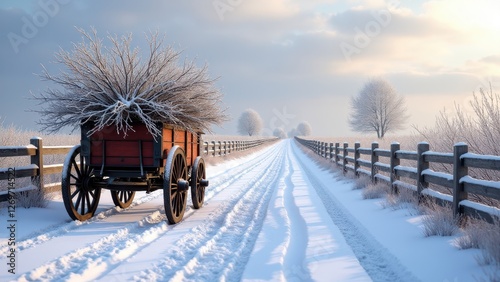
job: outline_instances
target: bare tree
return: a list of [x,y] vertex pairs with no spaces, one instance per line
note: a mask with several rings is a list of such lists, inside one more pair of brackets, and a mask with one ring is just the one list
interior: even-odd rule
[[273,132],[273,136],[277,137],[281,139],[283,139],[287,138],[287,135],[284,129],[282,128],[276,128]]
[[73,45],[72,53],[62,50],[56,53],[56,62],[66,67],[67,71],[53,77],[44,67],[42,78],[54,82],[63,89],[49,89],[44,93],[33,96],[44,106],[34,111],[40,113],[42,117],[40,123],[44,129],[53,132],[67,126],[76,127],[91,120],[95,124],[90,134],[109,125],[115,126],[118,132],[126,135],[128,130],[133,130],[133,122],[142,122],[156,138],[162,130],[156,127],[156,122],[168,123],[193,131],[210,131],[210,125],[222,123],[227,118],[220,107],[222,95],[214,86],[214,81],[208,77],[207,67],[198,68],[192,61],[177,62],[180,54],[168,46],[164,47],[162,38],[156,32],[146,36],[149,46],[149,54],[144,60],[140,56],[140,49],[131,47],[132,35],[120,37],[108,35],[110,46],[105,46],[102,39],[98,38],[95,28],[89,33],[79,28],[83,41]]
[[258,135],[262,131],[263,123],[263,122],[260,116],[255,110],[251,109],[246,109],[241,115],[238,122],[238,132],[243,135],[247,135],[251,136]]
[[312,130],[310,124],[306,121],[302,121],[302,122],[298,124],[296,132],[297,135],[302,136],[307,136],[311,135]]
[[352,97],[351,102],[352,117],[348,120],[352,130],[359,132],[370,132],[375,131],[378,138],[383,138],[386,133],[390,131],[395,131],[403,129],[408,118],[404,97],[397,94],[393,87],[385,80],[380,79],[374,79],[366,83],[361,91],[356,97]]

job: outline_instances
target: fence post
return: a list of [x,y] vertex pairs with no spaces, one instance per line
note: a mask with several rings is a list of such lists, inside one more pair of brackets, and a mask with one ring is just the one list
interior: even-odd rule
[[462,155],[468,152],[468,148],[467,144],[463,143],[458,143],[454,145],[453,156],[453,215],[456,216],[460,215],[462,213],[462,209],[460,207],[460,201],[467,199],[467,194],[464,190],[464,184],[460,183],[460,179],[468,174],[468,168],[464,164],[463,160],[461,158]]
[[329,157],[330,161],[334,158],[334,145],[335,144],[331,143],[329,145],[330,149],[329,147],[329,155],[330,153]]
[[212,154],[214,158],[216,155],[216,142],[215,141],[211,141],[213,149],[213,153]]
[[424,170],[429,169],[429,162],[425,161],[424,154],[427,151],[429,151],[429,143],[425,142],[420,142],[417,146],[417,195],[420,199],[422,194],[421,194],[424,189],[428,188],[428,182],[425,182],[422,173]]
[[224,147],[224,155],[227,155],[227,141],[223,141]]
[[340,149],[340,145],[339,143],[335,143],[335,160],[334,158],[336,166],[337,166],[341,165],[339,163],[340,159],[339,155]]
[[342,161],[343,174],[346,174],[347,170],[347,157],[348,153],[347,149],[348,147],[348,143],[345,142],[343,145],[343,163]]
[[31,163],[38,166],[37,172],[37,176],[32,176],[31,179],[31,183],[36,186],[37,186],[39,190],[43,189],[44,185],[43,161],[43,143],[42,138],[38,137],[34,137],[30,139],[30,144],[36,147],[37,147],[36,154],[30,157]]
[[377,179],[375,176],[377,172],[375,164],[379,161],[378,155],[376,154],[375,150],[378,149],[379,145],[377,142],[372,142],[371,147],[371,180],[374,185],[377,181]]
[[398,193],[398,191],[397,186],[393,183],[399,179],[398,175],[397,177],[394,168],[399,165],[400,165],[400,160],[396,157],[396,153],[400,148],[400,144],[396,142],[392,142],[390,146],[390,151],[391,155],[390,160],[390,172],[391,192],[394,193]]
[[360,168],[360,164],[359,164],[358,160],[360,157],[360,151],[359,153],[360,144],[359,142],[355,142],[354,147],[355,151],[354,152],[354,168],[355,176],[358,177],[359,177],[359,174],[358,169]]

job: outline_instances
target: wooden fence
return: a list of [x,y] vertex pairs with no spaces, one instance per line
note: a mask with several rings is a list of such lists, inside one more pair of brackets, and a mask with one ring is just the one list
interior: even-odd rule
[[[370,148],[362,148],[359,143],[355,143],[353,147],[349,147],[347,143],[329,143],[295,137],[297,141],[322,157],[329,159],[342,169],[344,173],[351,171],[357,176],[362,174],[371,178],[372,182],[383,181],[389,184],[393,193],[397,193],[399,188],[405,188],[414,191],[418,197],[430,197],[439,202],[451,205],[454,215],[467,215],[482,218],[492,223],[493,217],[500,218],[500,206],[488,206],[473,200],[469,194],[473,194],[500,201],[500,182],[473,178],[468,173],[469,168],[500,170],[500,156],[482,155],[469,153],[467,143],[458,143],[454,145],[452,153],[443,153],[430,151],[428,143],[422,142],[417,145],[417,151],[410,151],[400,150],[400,143],[392,143],[389,150],[380,149],[377,142],[372,143]],[[452,165],[452,173],[435,171],[429,168],[431,163]],[[429,188],[430,183],[451,189],[452,195],[444,194]],[[404,166],[400,164],[402,160],[411,160],[416,161],[416,167]],[[378,159],[384,157],[389,159],[388,163],[384,163]],[[403,181],[401,177],[415,181],[411,183]],[[378,172],[386,172],[385,176]]]
[[219,141],[203,142],[203,153],[210,156],[223,156],[229,154],[233,152],[245,150],[262,145],[263,144],[270,141],[274,141],[278,138],[269,138],[265,139],[242,141]]
[[[30,177],[32,183],[36,183],[39,189],[43,188],[60,189],[60,183],[43,184],[45,175],[58,174],[62,173],[63,164],[55,164],[45,165],[43,162],[43,156],[48,155],[66,155],[73,146],[43,146],[43,139],[36,137],[30,140],[30,145],[22,146],[6,146],[0,147],[0,158],[26,156],[30,156],[30,164],[26,166],[20,166],[12,168],[0,168],[0,180],[5,180],[9,181],[13,177],[13,173],[12,169],[15,169],[15,178],[21,178]],[[270,141],[275,141],[275,138],[269,138],[265,139],[244,141],[219,141],[203,142],[203,153],[207,156],[222,156],[227,155],[233,152],[246,150],[263,144]],[[0,191],[0,202],[8,200],[8,191]],[[18,192],[23,191],[23,189],[15,189],[11,192]]]

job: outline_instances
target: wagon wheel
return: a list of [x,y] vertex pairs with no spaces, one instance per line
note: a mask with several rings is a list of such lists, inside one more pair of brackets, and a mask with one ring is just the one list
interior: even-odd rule
[[126,208],[130,206],[133,201],[135,195],[135,191],[120,191],[110,190],[111,196],[114,204],[119,207],[122,208]]
[[189,188],[189,184],[186,180],[188,175],[184,151],[180,146],[174,146],[170,151],[167,157],[164,176],[163,191],[165,211],[169,224],[175,224],[182,220],[185,211],[187,199],[187,191]]
[[93,169],[90,168],[86,162],[84,157],[80,154],[81,146],[77,145],[70,151],[66,157],[63,168],[61,185],[62,189],[62,195],[65,207],[70,217],[75,220],[85,221],[93,216],[97,208],[99,201],[101,192],[101,188],[97,187],[93,184],[95,177],[93,174]]
[[191,171],[190,185],[191,187],[191,196],[194,208],[197,209],[201,208],[203,206],[205,193],[205,187],[208,186],[208,180],[206,180],[205,164],[203,158],[198,156],[195,160],[192,166]]

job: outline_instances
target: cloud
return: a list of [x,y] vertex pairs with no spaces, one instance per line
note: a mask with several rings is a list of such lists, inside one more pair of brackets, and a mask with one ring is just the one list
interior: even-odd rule
[[[349,97],[357,93],[370,77],[383,76],[389,79],[400,92],[412,98],[414,103],[432,98],[434,109],[440,108],[454,97],[466,96],[490,78],[495,78],[500,69],[498,22],[495,17],[487,16],[497,11],[495,2],[482,0],[475,6],[464,1],[427,1],[418,3],[402,1],[399,6],[387,8],[387,1],[377,0],[304,1],[292,0],[266,1],[262,0],[174,1],[153,0],[146,2],[116,0],[104,1],[72,1],[46,0],[42,3],[69,2],[59,7],[26,43],[19,45],[19,52],[15,53],[6,36],[9,32],[22,33],[23,17],[31,20],[36,13],[44,10],[38,2],[7,1],[0,4],[0,31],[4,39],[0,43],[2,64],[10,67],[0,70],[1,93],[12,98],[13,103],[0,103],[0,113],[16,116],[33,105],[25,101],[30,91],[40,91],[49,86],[32,74],[41,72],[40,63],[57,73],[59,66],[51,63],[54,52],[61,48],[71,51],[71,43],[81,41],[74,27],[88,28],[94,26],[100,35],[134,33],[134,43],[145,49],[143,35],[153,29],[166,34],[166,43],[184,52],[181,55],[202,65],[207,62],[211,76],[218,77],[217,86],[222,89],[231,114],[236,118],[243,109],[250,107],[255,108],[265,117],[272,118],[273,109],[281,109],[285,106],[301,120],[309,120],[316,134],[329,135],[346,135],[348,131],[346,120]],[[354,46],[359,52],[353,53],[349,60],[340,46],[344,43]],[[230,121],[221,132],[234,134],[236,126]],[[26,125],[31,126],[36,117],[25,115]],[[226,10],[216,10],[215,2],[226,4]],[[368,36],[368,43],[355,45],[364,36]],[[325,121],[330,119],[338,120],[334,125]],[[415,120],[419,118],[418,110],[414,109]],[[17,122],[23,118],[12,118]]]

